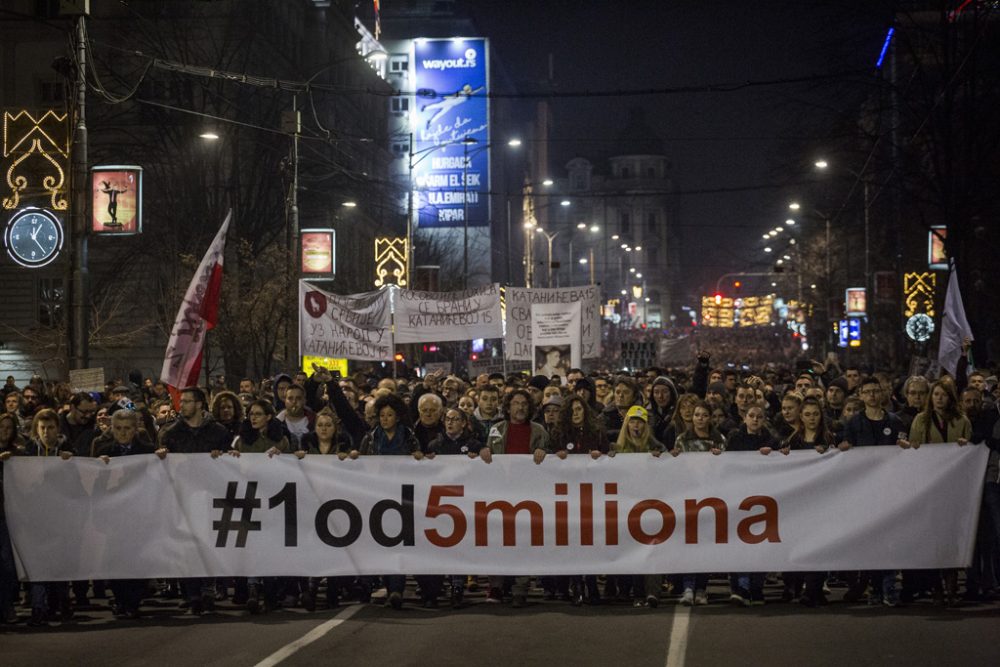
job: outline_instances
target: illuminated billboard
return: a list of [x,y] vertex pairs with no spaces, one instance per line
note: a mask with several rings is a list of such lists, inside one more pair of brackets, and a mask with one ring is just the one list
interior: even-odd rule
[[862,287],[853,287],[845,289],[845,313],[847,317],[861,317],[865,315],[867,311],[867,299],[866,288]]
[[300,234],[301,244],[301,269],[303,280],[320,280],[333,278],[335,271],[335,231],[330,229],[303,229]]
[[928,241],[928,268],[934,270],[948,270],[948,258],[945,246],[945,242],[947,237],[947,230],[946,226],[932,226],[929,232]]
[[142,232],[142,168],[137,166],[96,166],[91,169],[91,194],[92,198],[91,233],[98,235],[134,235]]
[[410,108],[413,147],[410,166],[417,226],[424,228],[487,226],[490,219],[488,64],[488,41],[482,38],[470,39],[414,39],[411,61],[411,79],[416,92]]

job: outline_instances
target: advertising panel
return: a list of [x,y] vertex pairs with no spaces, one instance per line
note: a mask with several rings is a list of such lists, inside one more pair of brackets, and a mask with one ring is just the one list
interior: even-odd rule
[[948,258],[945,247],[945,241],[947,237],[947,230],[946,226],[932,226],[929,232],[928,241],[928,268],[934,270],[948,270]]
[[91,187],[92,199],[91,232],[96,235],[134,235],[142,232],[142,167],[136,166],[96,166],[91,169]]
[[414,41],[411,73],[416,95],[410,110],[413,135],[412,182],[418,227],[444,227],[485,226],[489,224],[489,168],[488,41],[484,39],[456,39],[419,39]]
[[866,313],[866,288],[862,287],[856,287],[854,288],[847,288],[845,292],[845,313],[847,317],[863,317]]
[[335,271],[335,231],[330,229],[303,229],[300,236],[301,242],[301,271],[305,280],[316,280],[333,278]]

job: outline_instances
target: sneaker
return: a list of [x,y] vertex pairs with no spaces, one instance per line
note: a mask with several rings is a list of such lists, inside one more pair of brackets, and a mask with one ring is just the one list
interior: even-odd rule
[[689,588],[684,590],[683,594],[680,601],[682,605],[687,606],[692,606],[694,603],[694,592]]
[[899,604],[897,600],[888,597],[884,597],[882,603],[884,606],[893,608],[898,606]]
[[708,600],[706,592],[703,590],[698,590],[695,595],[695,605],[708,605]]
[[735,606],[749,606],[750,600],[744,597],[741,593],[737,592],[733,592],[729,597],[729,601]]
[[751,597],[749,604],[751,606],[765,606],[765,601],[762,596],[760,597]]
[[638,598],[633,600],[632,606],[635,608],[642,608],[646,606],[644,601]]
[[522,608],[527,606],[527,599],[525,595],[513,595],[512,608]]
[[486,602],[489,603],[497,604],[502,602],[502,591],[498,588],[490,588],[486,598]]
[[651,608],[657,608],[659,603],[659,598],[655,595],[648,595],[645,601],[646,605]]
[[394,591],[390,593],[387,599],[387,602],[392,608],[397,610],[401,609],[403,601],[402,594]]

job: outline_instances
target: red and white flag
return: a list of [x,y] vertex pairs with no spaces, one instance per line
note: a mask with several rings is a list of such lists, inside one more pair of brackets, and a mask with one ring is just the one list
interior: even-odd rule
[[196,385],[200,371],[205,334],[216,326],[221,286],[226,236],[231,218],[230,211],[193,277],[177,315],[166,350],[160,380],[177,389]]

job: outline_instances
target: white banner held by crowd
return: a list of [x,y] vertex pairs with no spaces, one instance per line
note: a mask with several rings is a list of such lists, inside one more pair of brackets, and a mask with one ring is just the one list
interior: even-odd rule
[[396,291],[394,302],[396,343],[410,343],[464,341],[482,338],[498,338],[502,337],[499,285],[495,283],[477,288],[454,292],[429,292],[400,289]]
[[581,358],[586,359],[599,357],[601,353],[600,292],[598,286],[583,286],[568,288],[524,288],[510,287],[506,288],[506,329],[504,345],[506,359],[510,360],[534,362],[534,350],[532,345],[531,314],[533,304],[565,304],[580,302],[581,306],[580,328],[581,332]]
[[344,358],[356,360],[379,361],[393,361],[394,349],[391,332],[390,291],[387,287],[378,291],[349,295],[338,295],[318,289],[306,281],[299,280],[299,347],[300,355]]
[[982,446],[948,444],[905,450],[895,447],[868,447],[817,454],[813,450],[763,456],[757,453],[683,454],[677,457],[627,454],[591,460],[589,456],[549,457],[536,466],[530,456],[497,456],[491,464],[457,455],[416,461],[409,457],[370,457],[341,461],[335,457],[246,454],[241,457],[169,454],[164,461],[151,454],[110,459],[15,457],[4,464],[4,504],[20,577],[35,581],[216,576],[304,576],[483,573],[498,574],[611,574],[912,569],[964,567],[971,559],[988,450]]
[[571,303],[533,304],[531,311],[532,344],[534,351],[533,374],[549,377],[556,375],[565,378],[570,368],[577,368],[581,366],[580,324],[581,302],[577,301]]

